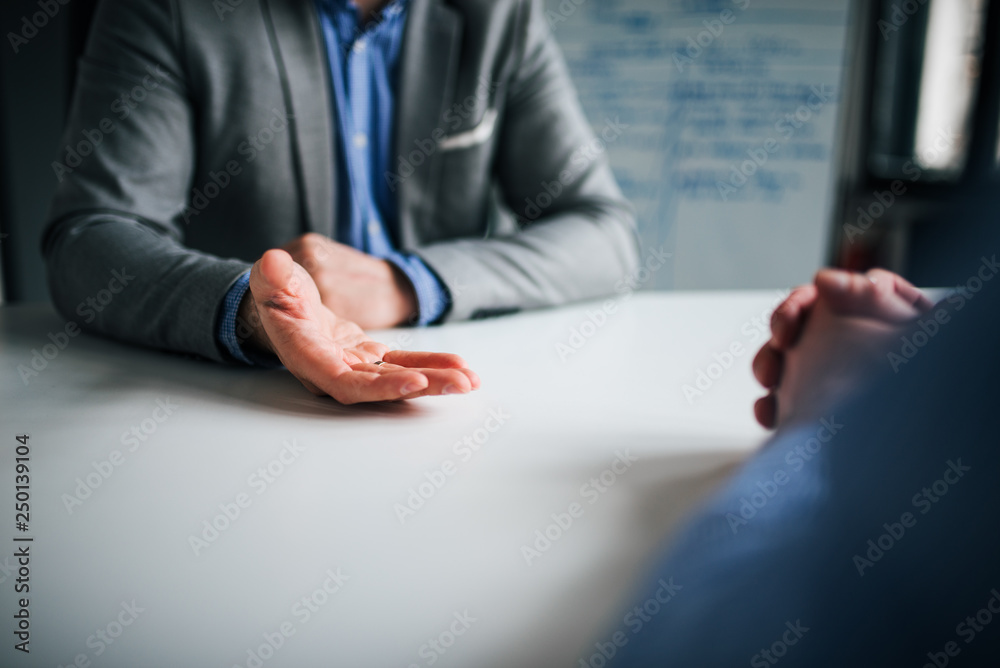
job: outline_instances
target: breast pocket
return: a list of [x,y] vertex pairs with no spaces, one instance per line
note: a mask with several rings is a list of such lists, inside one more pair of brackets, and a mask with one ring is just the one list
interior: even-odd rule
[[495,153],[498,113],[490,109],[478,125],[470,130],[451,135],[443,139],[440,144],[441,176],[436,209],[439,224],[446,229],[449,237],[479,236],[486,233],[489,198],[493,180],[493,161]]

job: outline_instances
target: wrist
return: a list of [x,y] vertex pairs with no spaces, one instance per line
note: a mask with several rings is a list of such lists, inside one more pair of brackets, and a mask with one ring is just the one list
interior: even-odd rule
[[397,297],[394,309],[394,326],[413,325],[419,318],[419,305],[415,289],[408,277],[397,265],[385,259],[384,264],[389,268],[391,279],[394,284]]
[[248,289],[241,300],[237,313],[236,324],[237,337],[242,348],[248,352],[260,354],[273,354],[274,350],[269,338],[263,326],[252,291]]

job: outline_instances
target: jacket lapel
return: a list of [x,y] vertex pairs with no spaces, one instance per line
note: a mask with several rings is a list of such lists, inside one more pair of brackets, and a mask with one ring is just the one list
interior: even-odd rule
[[[389,168],[394,172],[398,171],[399,155],[407,160],[412,152],[419,151],[418,142],[425,146],[444,130],[443,116],[454,97],[463,23],[457,11],[438,0],[411,0],[401,60],[398,102],[396,112],[396,154],[392,156]],[[420,236],[416,228],[433,224],[434,204],[438,191],[441,163],[436,154],[414,169],[412,175],[403,178],[399,188],[400,239],[404,248],[415,247]]]
[[334,232],[335,186],[334,143],[336,139],[332,126],[332,107],[326,51],[315,5],[311,0],[262,0],[263,15],[282,79],[283,93],[292,118],[294,157],[306,230],[331,236]]

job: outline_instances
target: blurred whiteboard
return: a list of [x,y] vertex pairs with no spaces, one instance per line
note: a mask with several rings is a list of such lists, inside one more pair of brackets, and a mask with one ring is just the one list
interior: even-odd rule
[[545,0],[549,22],[564,51],[587,114],[598,131],[617,118],[629,128],[607,148],[620,185],[637,208],[644,253],[661,248],[672,254],[672,264],[654,273],[644,287],[688,289],[779,288],[807,281],[826,258],[832,203],[834,142],[848,21],[847,0]]

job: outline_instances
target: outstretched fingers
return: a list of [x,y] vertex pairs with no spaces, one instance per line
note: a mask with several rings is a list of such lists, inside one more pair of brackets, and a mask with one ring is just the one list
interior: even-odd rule
[[[480,377],[469,368],[465,360],[457,355],[445,353],[434,353],[414,351],[390,351],[382,358],[388,363],[403,367],[419,369],[429,377],[440,378],[447,382],[441,389],[448,389],[449,383],[454,385],[450,392],[442,393],[464,393],[479,389],[481,385]],[[440,371],[431,375],[430,371]]]
[[358,373],[372,373],[390,376],[397,375],[401,373],[419,373],[427,382],[421,387],[412,387],[406,392],[401,393],[399,397],[407,399],[425,396],[434,396],[454,394],[465,394],[479,388],[479,377],[469,370],[461,369],[407,368],[392,364],[386,364],[379,366],[372,364],[359,364],[352,368]]
[[408,367],[422,367],[448,369],[461,369],[469,367],[463,358],[455,354],[397,350],[386,352],[384,358],[386,362]]
[[429,379],[418,371],[408,369],[385,371],[373,365],[361,364],[354,367],[334,378],[324,377],[316,383],[321,390],[340,403],[347,405],[367,402],[394,401],[416,395],[426,390],[430,383]]
[[339,318],[322,304],[318,290],[310,275],[284,250],[269,250],[254,266],[251,272],[251,292],[271,348],[290,372],[297,377],[308,390],[319,395],[328,395],[340,403],[349,405],[365,402],[392,401],[430,395],[463,394],[479,388],[480,380],[461,357],[449,354],[406,351],[391,351],[383,344],[372,341],[355,323]]

